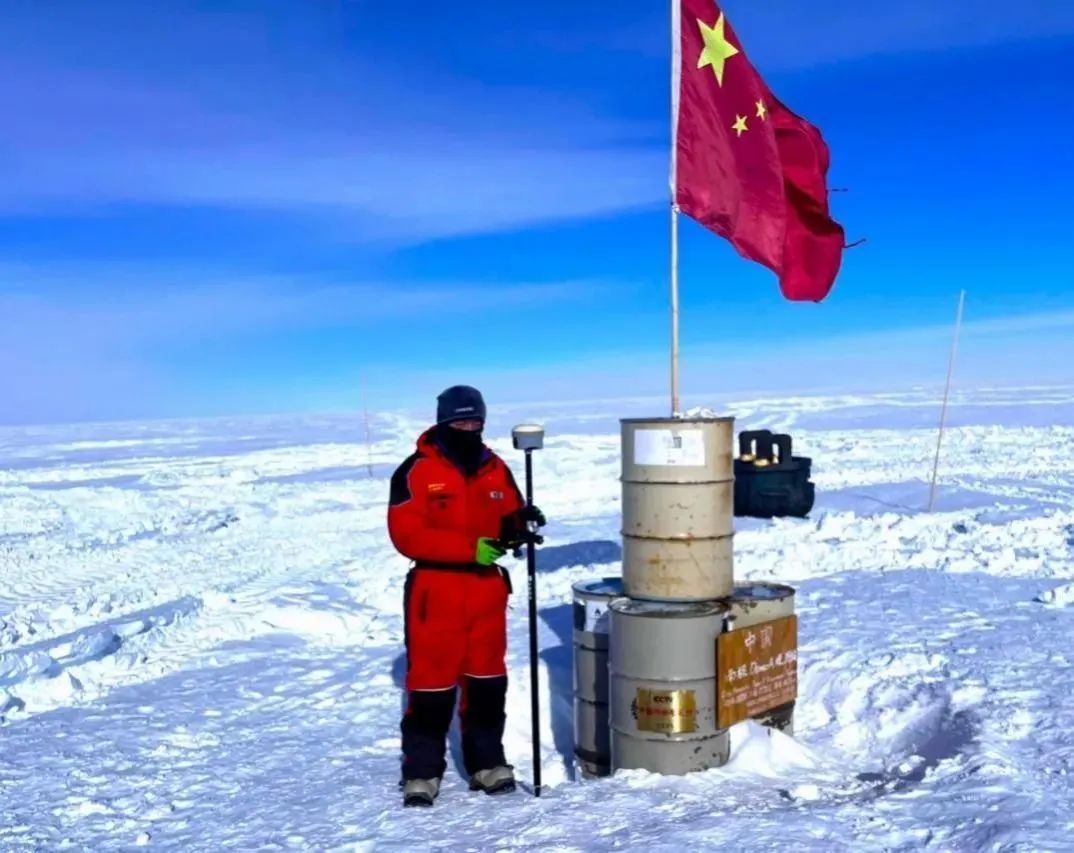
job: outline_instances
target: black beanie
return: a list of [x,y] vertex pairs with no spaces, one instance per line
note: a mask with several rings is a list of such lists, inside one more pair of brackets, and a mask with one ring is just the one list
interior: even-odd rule
[[437,415],[437,423],[442,424],[460,420],[475,419],[486,420],[486,407],[481,394],[478,390],[472,387],[463,385],[457,385],[446,389],[438,396]]

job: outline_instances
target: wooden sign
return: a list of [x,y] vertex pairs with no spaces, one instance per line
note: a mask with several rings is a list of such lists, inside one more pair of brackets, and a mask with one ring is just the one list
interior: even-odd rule
[[764,623],[720,634],[717,639],[717,694],[718,727],[725,728],[795,700],[797,695],[797,616],[791,615]]
[[637,730],[673,734],[694,732],[697,727],[697,708],[695,691],[691,689],[662,690],[638,687],[632,709],[637,723]]

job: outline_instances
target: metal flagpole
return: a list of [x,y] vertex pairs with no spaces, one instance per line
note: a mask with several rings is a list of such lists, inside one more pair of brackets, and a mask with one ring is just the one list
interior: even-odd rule
[[943,400],[942,404],[938,438],[930,487],[928,507],[929,513],[933,510],[937,476],[938,467],[944,430],[947,407],[950,387],[956,356],[965,298],[964,288],[960,293],[956,322],[950,355]]
[[679,417],[679,315],[678,282],[678,211],[676,206],[672,203],[671,210],[671,247],[670,251],[671,323],[671,411],[672,417]]
[[671,46],[671,108],[669,189],[670,193],[670,286],[671,332],[671,417],[679,417],[679,299],[678,276],[678,225],[679,209],[677,203],[677,136],[681,66],[680,9],[681,0],[670,0],[671,19],[670,24]]

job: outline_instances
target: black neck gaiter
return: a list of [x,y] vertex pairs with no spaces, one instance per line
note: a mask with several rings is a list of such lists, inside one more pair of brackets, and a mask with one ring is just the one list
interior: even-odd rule
[[477,472],[482,460],[484,445],[481,431],[468,431],[456,429],[447,424],[441,424],[436,427],[436,439],[446,455],[467,475],[472,475]]

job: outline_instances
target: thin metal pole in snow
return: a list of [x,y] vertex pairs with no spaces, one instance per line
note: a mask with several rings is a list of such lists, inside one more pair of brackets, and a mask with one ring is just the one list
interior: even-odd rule
[[963,313],[965,297],[964,288],[960,293],[955,327],[950,356],[942,405],[937,445],[930,487],[928,507],[929,513],[933,510],[939,461],[945,425],[950,386],[955,362]]
[[371,436],[368,406],[364,406],[365,441],[367,450],[367,473],[371,479],[373,475],[373,464],[372,455]]
[[358,384],[359,403],[362,405],[363,413],[364,437],[366,446],[367,458],[367,476],[373,478],[373,461],[368,401],[364,384],[363,377],[359,375]]
[[678,275],[678,223],[679,209],[677,203],[677,135],[681,65],[680,12],[681,0],[670,0],[671,74],[671,107],[669,188],[670,192],[670,249],[671,377],[671,417],[679,417],[679,298]]

